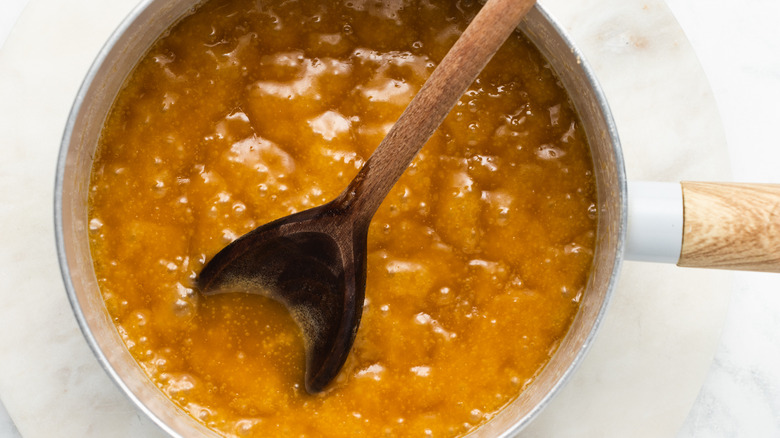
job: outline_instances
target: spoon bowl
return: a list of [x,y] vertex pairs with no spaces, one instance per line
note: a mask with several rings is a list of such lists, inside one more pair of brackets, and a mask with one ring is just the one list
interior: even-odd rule
[[201,291],[208,294],[241,291],[261,294],[281,302],[288,308],[303,333],[307,360],[306,365],[305,388],[310,393],[321,392],[336,375],[345,361],[356,334],[362,312],[366,278],[366,248],[368,221],[352,221],[351,210],[337,200],[327,204],[284,217],[259,227],[244,235],[222,250],[206,265],[198,278],[198,285]]

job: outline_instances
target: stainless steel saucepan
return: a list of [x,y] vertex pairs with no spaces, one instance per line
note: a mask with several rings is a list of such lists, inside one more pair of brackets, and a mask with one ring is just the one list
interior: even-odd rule
[[[678,263],[682,265],[775,271],[780,271],[780,187],[768,185],[668,184],[631,184],[631,202],[616,128],[603,94],[592,71],[560,27],[540,6],[536,6],[519,26],[547,58],[568,91],[581,119],[592,150],[597,184],[599,220],[594,266],[577,316],[554,356],[529,387],[513,402],[477,431],[474,436],[514,436],[542,410],[575,370],[591,344],[604,315],[624,257]],[[212,432],[179,409],[150,381],[128,352],[106,310],[93,269],[88,238],[88,191],[92,162],[102,127],[116,94],[136,63],[160,34],[193,8],[195,0],[146,0],[121,24],[98,55],[77,96],[64,132],[57,171],[55,197],[55,228],[59,259],[65,284],[74,312],[86,339],[105,370],[137,407],[170,435],[178,437],[215,436]]]

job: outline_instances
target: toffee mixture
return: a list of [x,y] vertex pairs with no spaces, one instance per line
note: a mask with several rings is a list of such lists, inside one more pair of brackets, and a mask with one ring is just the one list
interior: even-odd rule
[[460,436],[478,426],[519,395],[549,360],[576,314],[591,267],[596,225],[595,190],[591,156],[579,121],[553,70],[520,33],[511,37],[418,156],[376,214],[369,232],[368,281],[362,322],[351,355],[337,380],[323,394],[308,395],[303,388],[304,352],[300,333],[284,307],[264,297],[246,294],[229,294],[204,298],[192,287],[205,261],[237,237],[266,222],[331,200],[345,188],[480,6],[469,0],[290,0],[212,0],[171,28],[138,64],[118,96],[103,131],[91,178],[89,228],[95,268],[106,306],[130,352],[163,393],[193,417],[227,436]]

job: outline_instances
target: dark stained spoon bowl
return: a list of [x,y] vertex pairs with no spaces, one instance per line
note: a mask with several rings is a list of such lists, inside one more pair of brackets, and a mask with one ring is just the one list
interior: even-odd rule
[[306,353],[305,388],[310,393],[320,392],[334,379],[345,362],[355,338],[362,313],[366,280],[367,236],[371,218],[398,179],[459,99],[534,4],[536,0],[488,0],[442,61],[350,184],[336,199],[324,205],[281,218],[252,230],[224,248],[207,263],[197,279],[199,290],[205,294],[236,292],[258,293],[279,301],[287,307],[302,331]]

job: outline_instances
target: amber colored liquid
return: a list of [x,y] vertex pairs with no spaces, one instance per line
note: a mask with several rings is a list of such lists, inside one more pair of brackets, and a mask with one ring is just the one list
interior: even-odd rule
[[519,395],[548,361],[574,318],[591,268],[596,222],[592,162],[582,129],[564,90],[543,58],[521,35],[512,36],[434,135],[379,209],[369,231],[368,282],[362,323],[353,350],[339,377],[325,393],[311,396],[303,390],[303,345],[297,328],[281,305],[257,295],[231,294],[202,298],[192,284],[206,260],[235,238],[265,222],[331,200],[346,186],[479,7],[477,1],[393,0],[383,4],[366,0],[220,1],[208,2],[158,41],[139,64],[118,97],[103,132],[92,175],[90,194],[90,236],[96,271],[106,306],[130,352],[149,376],[171,400],[195,418],[227,436],[459,436],[479,426]]

